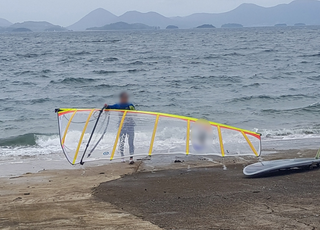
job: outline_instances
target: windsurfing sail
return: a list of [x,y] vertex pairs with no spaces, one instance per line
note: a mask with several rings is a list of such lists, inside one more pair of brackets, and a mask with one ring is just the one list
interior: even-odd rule
[[193,118],[162,113],[125,110],[89,109],[57,109],[59,128],[61,146],[66,157],[71,164],[82,164],[89,161],[102,160],[109,160],[120,159],[124,156],[136,156],[143,157],[155,155],[166,154],[176,155],[181,154],[190,155],[188,154],[198,155],[239,156],[249,155],[254,156],[259,156],[261,152],[261,135],[257,133],[221,124]]

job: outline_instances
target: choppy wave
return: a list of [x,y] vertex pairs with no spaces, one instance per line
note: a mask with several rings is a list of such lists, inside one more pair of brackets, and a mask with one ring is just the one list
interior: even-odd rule
[[224,82],[237,83],[241,83],[242,81],[242,79],[238,76],[217,76],[211,75],[213,76],[208,77],[212,80],[216,81],[217,83]]
[[145,69],[130,69],[126,71],[129,73],[133,73],[137,72],[146,71]]
[[320,57],[320,52],[319,53],[309,54],[301,55],[298,57]]
[[36,77],[43,78],[51,78],[47,75],[41,74],[42,75]]
[[69,53],[69,55],[76,56],[86,55],[90,55],[92,53],[85,51],[80,51],[78,52],[73,52]]
[[320,79],[320,75],[316,75],[318,76],[314,76],[308,77],[308,79],[316,81],[319,81]]
[[[240,77],[241,76],[232,76],[222,75],[218,76],[214,75],[206,76],[201,76],[197,75],[195,76],[191,76],[191,79],[197,80],[201,79],[199,80],[203,83],[207,83],[203,81],[206,80],[214,82],[215,84],[226,83],[224,82],[233,83],[241,83],[242,81]],[[180,82],[184,82],[189,81],[190,83],[190,80],[188,79],[184,80],[179,80]],[[173,81],[178,81],[176,80],[175,80]]]
[[0,139],[0,156],[28,156],[43,155],[61,152],[59,137],[58,135],[48,135],[32,133],[22,135],[3,139]]
[[101,75],[106,75],[118,73],[118,71],[108,70],[94,70],[93,73]]
[[141,61],[133,61],[135,62],[131,62],[130,65],[141,65],[145,64]]
[[265,109],[261,110],[261,112],[269,114],[280,114],[284,113],[291,114],[305,112],[311,113],[309,112],[315,113],[319,113],[320,111],[320,103],[318,102],[315,103],[311,104],[307,106],[303,107],[288,109]]
[[97,43],[115,43],[120,41],[122,40],[116,39],[112,40],[94,40],[90,42]]
[[48,73],[52,72],[52,71],[48,69],[44,69],[40,72],[44,73]]
[[12,147],[25,146],[32,146],[36,145],[36,135],[38,134],[32,133],[28,133],[30,134],[26,134],[18,136],[1,139],[0,140],[0,146]]
[[14,81],[13,80],[12,85],[24,85],[28,86],[32,85],[36,85],[36,84],[32,82],[18,81]]
[[114,62],[119,60],[119,59],[114,57],[110,57],[108,58],[104,58],[103,61],[110,62]]
[[25,54],[17,54],[18,57],[31,58],[35,58],[39,56],[39,54],[32,53],[29,53]]
[[31,100],[31,103],[34,104],[44,103],[49,101],[52,99],[48,98],[37,98],[39,99],[35,99]]
[[143,71],[147,71],[144,69],[130,69],[128,70],[117,71],[111,70],[94,70],[93,73],[100,75],[109,75],[123,72],[132,73],[140,72]]
[[62,80],[58,81],[53,81],[55,80],[50,81],[50,83],[55,84],[63,83],[64,84],[68,84],[85,83],[89,83],[97,81],[99,79],[87,78],[81,78],[83,77],[77,78],[71,77],[67,77]]
[[279,50],[271,49],[266,49],[262,51],[268,53],[273,52],[277,52]]
[[[231,99],[230,102],[240,102],[256,100],[266,100],[264,101],[273,100],[279,100],[288,99],[292,100],[300,98],[315,98],[315,96],[311,96],[303,94],[290,94],[286,95],[275,96],[265,95],[247,96]],[[315,106],[313,104],[309,106],[311,106]],[[304,108],[310,107],[308,106]],[[265,111],[264,109],[263,111]]]
[[102,89],[111,88],[112,86],[113,85],[105,84],[98,84],[100,85],[90,86],[93,87],[96,89]]
[[16,72],[15,75],[26,75],[33,74],[33,71],[25,70],[27,71],[24,71]]
[[[220,56],[215,54],[212,54],[204,56],[203,59],[217,59],[221,57]],[[196,59],[202,59],[202,58],[203,57],[199,57]]]
[[258,130],[258,132],[262,134],[263,138],[267,140],[268,139],[277,139],[281,140],[286,139],[284,140],[295,139],[301,139],[316,138],[320,138],[320,129],[318,128],[307,128],[295,129],[291,129],[283,128],[285,129],[266,130],[268,129]]
[[[88,85],[81,87],[84,88],[89,88],[97,90],[104,89],[112,89],[117,90],[119,88],[128,88],[140,86],[137,84],[122,84],[120,83],[116,84],[112,84],[100,83],[102,84],[92,85]],[[94,95],[91,97],[96,98],[96,96]]]
[[225,57],[234,56],[246,56],[243,54],[241,54],[237,52],[230,52],[232,53],[228,53],[221,55]]
[[244,88],[249,87],[258,87],[262,84],[258,83],[254,83],[246,85],[243,86]]

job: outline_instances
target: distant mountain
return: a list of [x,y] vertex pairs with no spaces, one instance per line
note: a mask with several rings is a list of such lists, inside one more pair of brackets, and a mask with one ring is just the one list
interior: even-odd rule
[[272,26],[276,24],[284,23],[289,25],[293,25],[298,22],[305,23],[309,25],[320,25],[320,2],[316,0],[297,0],[287,4],[283,4],[268,8],[255,5],[256,4],[243,4],[231,11],[225,13],[215,14],[195,14],[182,18],[178,18],[182,23],[189,22],[191,26],[195,26],[202,23],[212,23],[216,25],[220,26],[227,23],[233,22],[247,26]]
[[306,26],[306,24],[304,23],[298,23],[294,24],[294,26]]
[[12,31],[16,29],[20,29],[20,30],[24,28],[30,30],[34,32],[38,32],[53,31],[64,31],[68,30],[60,26],[51,24],[51,23],[43,21],[42,22],[32,21],[25,21],[27,22],[17,23],[16,23],[7,28],[7,31]]
[[284,24],[279,24],[273,25],[276,27],[287,27],[287,24],[282,23]]
[[1,18],[0,19],[0,27],[7,27],[11,25],[12,25],[12,23],[5,19]]
[[101,27],[105,25],[117,22],[136,23],[140,23],[152,26],[158,26],[165,29],[167,25],[175,25],[182,29],[193,28],[203,24],[212,24],[219,27],[225,24],[233,23],[240,24],[244,26],[273,26],[276,24],[286,24],[290,26],[299,23],[310,25],[320,25],[320,1],[316,0],[297,0],[287,4],[282,4],[272,7],[263,7],[253,4],[243,4],[231,11],[224,13],[215,14],[207,13],[199,13],[184,17],[176,17],[168,18],[154,12],[142,13],[135,11],[128,12],[118,17],[103,9],[98,9],[90,13],[79,21],[68,28],[74,30],[84,30],[90,27]]
[[13,32],[20,32],[18,33],[27,32],[32,32],[32,30],[25,28],[17,28],[10,31]]
[[130,11],[118,17],[104,9],[100,8],[91,12],[83,18],[74,24],[68,27],[68,29],[78,31],[85,30],[88,28],[97,27],[101,27],[107,24],[118,22],[135,23],[139,23],[146,24],[150,26],[162,27],[165,28],[172,20],[154,12],[142,13],[135,11]]
[[226,23],[228,24],[224,24],[220,27],[223,28],[242,28],[243,26],[243,25],[235,23]]
[[91,12],[77,22],[72,25],[68,27],[68,29],[77,31],[86,30],[87,28],[94,27],[101,27],[107,24],[113,23],[119,21],[117,16],[104,9],[100,8],[97,9]]
[[123,22],[116,22],[118,23],[114,23],[106,25],[102,27],[94,27],[86,29],[88,30],[152,30],[157,29],[157,27],[153,27],[145,25],[146,24],[136,23],[130,24]]
[[178,29],[180,28],[174,25],[169,25],[165,28],[168,29]]
[[[244,3],[235,9],[228,12],[215,14],[213,13],[198,13],[183,17],[173,17],[169,18],[155,12],[142,13],[135,11],[129,11],[119,17],[102,8],[97,9],[91,12],[74,24],[68,27],[68,29],[78,31],[83,31],[89,28],[97,28],[101,27],[110,28],[114,27],[119,29],[124,28],[145,28],[144,26],[165,28],[169,25],[174,25],[182,29],[194,28],[200,25],[212,24],[218,27],[231,27],[236,24],[248,27],[257,26],[271,26],[285,24],[289,26],[320,25],[320,0],[296,0],[288,4],[282,4],[272,7],[263,7],[253,4]],[[21,23],[17,23],[13,24],[5,19],[0,18],[0,32],[11,31],[15,29],[23,30],[23,28],[36,32],[49,31],[63,31],[67,30],[66,28],[46,22],[37,22],[29,21]],[[128,23],[128,25],[122,24],[113,24],[119,22]],[[143,26],[136,24],[145,24]]]
[[132,23],[141,23],[146,24],[150,26],[157,26],[161,28],[167,28],[165,27],[169,24],[172,24],[172,19],[165,17],[162,15],[155,12],[142,13],[135,11],[130,11],[118,17],[118,20],[123,22]]
[[69,30],[65,28],[57,25],[52,26],[54,27],[50,27],[44,30],[47,32],[56,32],[67,31]]
[[210,24],[204,24],[200,26],[195,27],[197,28],[200,29],[211,29],[216,28],[216,27]]

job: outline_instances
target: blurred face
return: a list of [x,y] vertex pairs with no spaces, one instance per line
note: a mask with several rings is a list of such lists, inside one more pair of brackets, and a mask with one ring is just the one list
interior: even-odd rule
[[126,93],[125,93],[121,95],[120,98],[120,103],[124,103],[122,104],[128,103],[129,97],[130,96]]

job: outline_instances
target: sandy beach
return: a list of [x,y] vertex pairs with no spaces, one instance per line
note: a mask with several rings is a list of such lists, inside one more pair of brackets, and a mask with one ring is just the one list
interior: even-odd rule
[[[0,193],[0,229],[7,229],[184,229],[319,229],[320,223],[320,210],[317,195],[320,189],[318,181],[319,170],[312,170],[286,173],[276,176],[251,179],[245,178],[242,173],[243,166],[257,161],[257,158],[218,158],[210,161],[205,158],[194,159],[177,163],[152,166],[151,162],[137,162],[134,166],[118,163],[101,166],[70,170],[48,170],[16,177],[1,178]],[[267,156],[263,160],[295,157],[314,157],[316,150],[290,150]]]
[[0,228],[3,229],[104,229],[159,229],[158,227],[146,221],[144,221],[120,209],[109,203],[99,201],[92,196],[92,189],[97,186],[102,182],[117,179],[122,175],[129,174],[135,172],[136,167],[129,167],[128,165],[115,163],[106,166],[94,167],[84,169],[43,171],[35,174],[28,174],[21,176],[0,179]]

